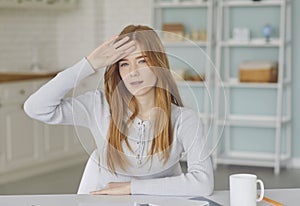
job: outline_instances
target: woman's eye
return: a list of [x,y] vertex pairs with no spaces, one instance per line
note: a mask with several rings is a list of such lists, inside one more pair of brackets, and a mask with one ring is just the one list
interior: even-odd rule
[[128,63],[120,63],[120,67],[124,67],[128,66]]
[[142,63],[146,63],[146,60],[145,59],[141,59],[140,61],[139,59],[139,63],[144,64]]

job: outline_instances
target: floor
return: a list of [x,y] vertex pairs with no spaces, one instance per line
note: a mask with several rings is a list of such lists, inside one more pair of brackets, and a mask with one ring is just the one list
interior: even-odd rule
[[[45,174],[26,179],[5,185],[0,185],[0,195],[9,194],[69,194],[76,193],[77,189],[84,167],[84,165],[77,165],[68,168]],[[263,180],[265,184],[265,188],[291,188],[296,187],[300,188],[300,169],[282,169],[280,175],[273,175],[273,169],[269,168],[244,167],[234,166],[219,166],[214,174],[215,178],[215,190],[228,190],[228,178],[230,174],[237,173],[255,173],[259,178]],[[186,168],[184,164],[182,168]]]

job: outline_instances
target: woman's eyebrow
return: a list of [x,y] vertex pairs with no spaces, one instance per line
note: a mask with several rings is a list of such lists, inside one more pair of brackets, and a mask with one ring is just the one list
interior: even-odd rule
[[[135,57],[135,59],[146,58],[148,56],[144,55],[139,56]],[[126,58],[122,58],[124,59],[120,59],[119,61],[130,61]]]
[[148,57],[146,55],[142,55],[137,57],[134,59],[144,58]]

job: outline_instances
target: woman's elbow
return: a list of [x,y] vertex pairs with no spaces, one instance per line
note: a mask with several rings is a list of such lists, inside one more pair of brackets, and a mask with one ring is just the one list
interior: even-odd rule
[[206,184],[207,186],[205,191],[206,195],[205,193],[206,196],[212,195],[212,194],[214,190],[214,177],[215,176],[211,175],[206,179]]
[[214,185],[211,185],[207,187],[206,188],[204,191],[203,197],[204,196],[209,196],[213,194],[214,189]]
[[192,196],[208,196],[212,195],[213,191],[213,187],[206,186],[202,186],[198,185],[197,186],[191,187],[190,186],[189,191],[181,195]]
[[35,118],[36,114],[35,115],[35,110],[33,105],[30,101],[30,99],[28,99],[24,102],[23,107],[24,112],[30,117],[33,118]]
[[38,105],[33,101],[32,102],[30,98],[26,100],[23,106],[23,109],[26,114],[31,118],[37,120],[47,123],[52,120],[51,119],[52,113],[50,112],[46,113],[45,111],[47,111]]
[[213,176],[207,176],[207,177],[199,179],[194,182],[193,189],[193,195],[202,196],[209,196],[213,193],[214,189],[214,180]]
[[201,196],[208,196],[212,195],[214,189],[214,185],[212,184],[200,184],[196,186],[195,185],[194,191],[192,195]]

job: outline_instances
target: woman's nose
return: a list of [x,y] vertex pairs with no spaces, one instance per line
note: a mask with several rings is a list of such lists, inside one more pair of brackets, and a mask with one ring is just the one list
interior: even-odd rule
[[134,76],[132,77],[137,76],[139,75],[138,66],[136,64],[132,64],[130,68],[130,76]]

